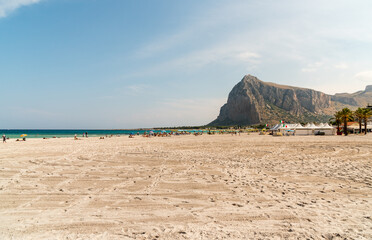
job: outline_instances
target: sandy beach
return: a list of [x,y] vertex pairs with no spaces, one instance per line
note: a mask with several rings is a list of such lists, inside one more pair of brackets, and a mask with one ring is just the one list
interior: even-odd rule
[[0,145],[0,239],[372,239],[372,134],[365,136],[330,136],[278,137],[241,134],[241,136],[219,135],[157,137],[147,138],[137,136],[132,139],[126,137],[100,138],[90,138],[79,140],[67,139],[27,139],[26,143],[12,140]]

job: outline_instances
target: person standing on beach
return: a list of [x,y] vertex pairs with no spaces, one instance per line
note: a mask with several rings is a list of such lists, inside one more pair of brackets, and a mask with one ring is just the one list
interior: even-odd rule
[[86,131],[85,134],[86,138],[88,138],[88,133]]
[[5,133],[2,137],[3,139],[3,143],[6,143],[6,138]]

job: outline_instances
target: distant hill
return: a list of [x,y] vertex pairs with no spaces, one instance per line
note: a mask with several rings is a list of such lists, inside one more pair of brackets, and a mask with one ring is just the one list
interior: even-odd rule
[[351,108],[360,107],[364,107],[368,105],[368,104],[372,104],[372,85],[367,85],[364,91],[359,91],[355,93],[350,94],[348,93],[336,93],[335,95],[331,96],[332,101],[336,104],[347,105],[351,107]]
[[359,107],[366,107],[368,103],[372,103],[372,85],[367,86],[365,90],[350,94],[345,93],[330,95],[315,90],[297,87],[281,85],[262,81],[255,77],[247,74],[231,91],[229,94],[227,103],[221,107],[219,117],[208,125],[212,126],[245,125],[250,125],[263,123],[274,124],[281,120],[288,122],[327,122],[334,112],[344,107],[348,107],[352,109]]

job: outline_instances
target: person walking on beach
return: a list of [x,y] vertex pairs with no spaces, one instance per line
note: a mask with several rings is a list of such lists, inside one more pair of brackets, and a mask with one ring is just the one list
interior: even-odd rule
[[6,138],[5,133],[2,137],[3,141],[3,143],[6,143]]

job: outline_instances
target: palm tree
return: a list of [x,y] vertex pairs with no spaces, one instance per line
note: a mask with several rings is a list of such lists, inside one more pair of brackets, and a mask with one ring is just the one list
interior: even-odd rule
[[340,131],[341,119],[341,111],[337,111],[339,112],[336,112],[330,120],[331,121],[333,120],[337,125],[337,133],[341,132]]
[[363,132],[362,131],[362,123],[364,115],[365,109],[361,108],[358,108],[354,113],[354,117],[355,117],[359,124],[359,133]]
[[343,108],[340,112],[342,122],[344,123],[344,135],[347,136],[348,134],[347,129],[347,125],[348,121],[353,119],[353,112],[348,108]]
[[371,109],[367,108],[364,108],[363,111],[362,117],[364,121],[365,129],[365,134],[367,134],[367,123],[368,119],[372,116],[372,112]]

